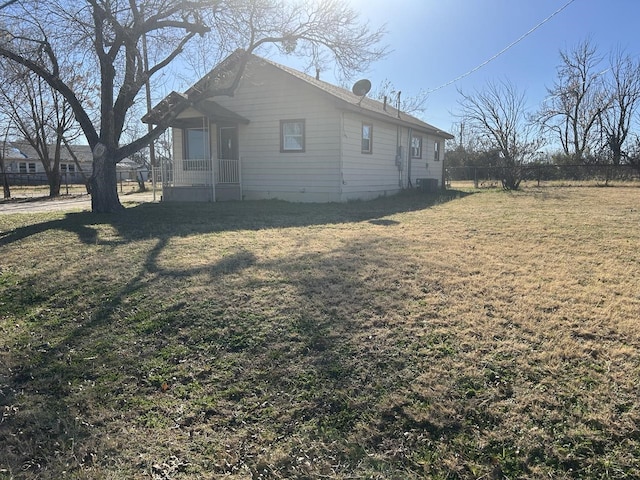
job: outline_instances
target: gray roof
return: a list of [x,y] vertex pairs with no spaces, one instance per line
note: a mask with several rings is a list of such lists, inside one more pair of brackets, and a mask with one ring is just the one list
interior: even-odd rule
[[[367,116],[439,136],[443,138],[452,139],[452,135],[409,114],[399,111],[389,104],[366,97],[361,97],[344,88],[323,81],[292,68],[255,55],[251,54],[247,61],[276,68],[318,90],[335,100],[340,108],[357,112]],[[191,100],[205,96],[207,91],[217,91],[232,88],[235,70],[247,59],[243,51],[239,50],[230,55],[199,80],[183,94],[172,92],[146,115],[142,118],[144,122],[157,123],[172,112],[184,111],[188,106],[192,105],[202,113],[220,115],[247,124],[248,120],[225,109],[210,99],[197,101]],[[173,122],[177,125],[185,120],[179,119]]]
[[[39,156],[35,150],[28,142],[11,141],[4,144],[0,144],[0,148],[3,148],[4,157],[7,161],[26,160],[39,160]],[[87,145],[69,145],[80,162],[84,163],[88,163],[92,162],[92,149]],[[73,159],[66,146],[62,145],[61,150],[60,158],[62,162],[73,162]],[[50,144],[50,154],[53,155],[54,150],[54,146]]]
[[448,139],[454,138],[452,135],[409,114],[398,110],[388,103],[381,102],[365,96],[364,98],[346,89],[321,80],[292,68],[254,55],[254,58],[258,61],[273,66],[335,98],[342,104],[343,108],[361,113],[376,118],[420,130],[429,133],[441,136]]

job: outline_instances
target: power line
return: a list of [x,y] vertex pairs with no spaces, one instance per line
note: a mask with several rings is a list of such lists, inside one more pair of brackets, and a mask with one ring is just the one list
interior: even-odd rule
[[429,94],[448,86],[474,73],[500,56],[524,39],[561,12],[576,0],[570,0],[543,20],[500,51],[482,63],[463,74],[433,89],[429,90],[425,93]]

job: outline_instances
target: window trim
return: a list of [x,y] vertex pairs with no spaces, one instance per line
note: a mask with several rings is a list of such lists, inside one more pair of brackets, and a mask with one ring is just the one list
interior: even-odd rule
[[[422,159],[423,155],[423,137],[422,135],[418,135],[412,134],[411,137],[411,158],[414,159]],[[418,139],[419,141],[418,151],[418,155],[414,155],[414,148],[415,148],[413,143],[414,139]]]
[[[373,154],[373,124],[371,123],[362,122],[361,133],[361,154]],[[369,139],[368,137],[369,145],[367,150],[364,147],[365,136],[364,135],[365,131],[365,127],[369,127]]]
[[[183,144],[182,147],[183,152],[182,167],[182,171],[210,171],[211,159],[211,143],[210,132],[207,127],[186,127],[182,129]],[[204,158],[189,158],[189,138],[188,131],[195,131],[195,130],[203,132],[206,137],[205,141],[203,142],[206,147],[205,156]]]
[[[305,153],[306,149],[306,119],[281,119],[280,122],[280,153]],[[285,140],[285,133],[284,129],[287,124],[302,124],[301,148],[285,148],[286,143]]]

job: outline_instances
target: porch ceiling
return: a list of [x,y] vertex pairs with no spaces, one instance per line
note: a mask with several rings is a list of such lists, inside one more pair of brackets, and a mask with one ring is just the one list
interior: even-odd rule
[[[248,124],[249,120],[242,116],[210,100],[205,100],[194,106],[194,109],[201,113],[213,123],[234,124]],[[187,117],[185,118],[178,118],[172,122],[171,127],[187,128],[202,127],[202,117]]]
[[[251,122],[248,119],[226,108],[211,100],[204,100],[193,106],[193,108],[207,118],[213,123],[240,124],[247,124]],[[185,117],[181,118],[177,118],[171,122],[170,126],[182,128],[197,127],[202,125],[202,117]],[[157,120],[163,115],[158,106],[151,113],[142,118],[144,123],[157,123]],[[175,95],[167,97],[168,100],[173,100],[173,103],[179,103],[180,94],[172,93]],[[170,104],[169,107],[164,106],[170,109]]]

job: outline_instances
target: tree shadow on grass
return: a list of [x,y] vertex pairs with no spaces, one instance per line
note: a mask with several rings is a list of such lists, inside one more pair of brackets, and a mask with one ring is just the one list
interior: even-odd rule
[[469,195],[465,192],[448,190],[437,194],[427,194],[417,191],[407,191],[397,195],[366,201],[356,201],[344,203],[313,204],[309,203],[293,203],[275,200],[213,203],[177,203],[141,204],[117,214],[96,214],[89,212],[68,213],[62,218],[33,224],[0,233],[0,246],[7,245],[25,238],[52,230],[61,230],[75,233],[83,244],[95,244],[99,241],[96,226],[107,225],[114,227],[118,233],[118,240],[111,240],[112,245],[144,238],[159,238],[228,231],[249,230],[313,226],[367,221],[381,225],[390,225],[397,221],[384,218],[388,216],[420,210]]
[[[20,478],[53,478],[65,471],[94,472],[113,465],[123,448],[122,439],[109,440],[110,425],[130,425],[153,432],[164,426],[186,428],[201,422],[217,421],[231,435],[235,428],[225,410],[241,400],[283,402],[278,396],[283,389],[299,392],[303,400],[295,399],[291,411],[272,427],[279,436],[296,427],[300,419],[326,429],[329,436],[345,434],[364,415],[364,399],[353,403],[347,385],[368,375],[353,363],[362,330],[352,337],[359,308],[383,308],[383,297],[372,304],[359,303],[369,290],[360,277],[342,275],[359,253],[373,246],[361,241],[329,254],[306,254],[283,263],[257,263],[256,255],[242,247],[217,261],[184,268],[165,268],[158,260],[172,238],[213,232],[310,226],[364,221],[390,227],[400,220],[384,219],[390,215],[428,208],[444,199],[419,195],[348,204],[310,205],[271,202],[204,205],[142,205],[115,217],[78,213],[0,234],[0,247],[55,229],[74,233],[82,244],[121,246],[140,239],[153,242],[130,278],[115,287],[106,285],[91,292],[93,308],[86,312],[64,307],[55,321],[46,316],[55,300],[36,291],[23,293],[14,305],[32,311],[31,325],[0,358],[8,372],[0,375],[0,402],[5,412],[0,427],[0,442],[7,446],[0,456],[1,469]],[[169,418],[174,399],[179,396],[191,403],[199,402],[198,382],[211,382],[212,367],[188,363],[206,357],[225,375],[237,375],[234,381],[225,383],[213,402],[216,408],[201,406],[201,412],[184,418]],[[285,275],[292,297],[267,299],[270,305],[243,306],[241,302],[253,300],[237,297],[253,290],[252,280],[241,278],[242,271],[253,268]],[[223,292],[213,299],[195,299],[187,293],[169,298],[162,297],[163,282],[177,282],[203,274]],[[331,286],[358,294],[351,311],[340,312],[324,291]],[[260,375],[248,369],[258,358],[267,365]],[[144,463],[127,469],[148,474],[154,467]],[[115,228],[115,236],[103,237],[102,226]],[[18,295],[29,281],[5,291]],[[382,362],[381,375],[395,365]],[[125,402],[133,398],[138,404],[129,407]],[[230,277],[236,283],[224,284]],[[149,444],[143,450],[154,450]]]
[[[139,292],[149,294],[145,289],[163,279],[171,280],[205,273],[212,279],[240,272],[254,263],[255,255],[242,249],[213,263],[187,269],[164,269],[156,262],[170,239],[163,237],[157,239],[136,273],[115,291],[105,286],[102,300],[97,307],[85,315],[77,310],[65,314],[74,317],[61,319],[51,325],[46,313],[51,311],[51,304],[58,301],[30,286],[37,282],[24,281],[6,291],[16,307],[25,311],[39,311],[38,318],[24,319],[34,325],[13,345],[8,345],[0,360],[7,373],[0,374],[0,405],[4,412],[0,424],[0,443],[4,445],[0,457],[0,472],[21,478],[57,478],[64,472],[84,470],[91,471],[105,454],[117,458],[117,447],[102,445],[103,433],[111,420],[120,421],[126,414],[126,405],[119,404],[117,399],[132,389],[152,396],[163,390],[156,379],[145,378],[138,366],[156,356],[159,343],[134,340],[131,336],[160,333],[165,343],[170,343],[178,328],[189,327],[180,314],[186,303],[167,301],[157,309],[140,317],[135,314],[137,306],[129,300]],[[93,229],[72,223],[71,231],[78,233],[81,239],[94,243]],[[100,418],[96,422],[92,411],[102,408],[117,412],[117,418]],[[40,319],[43,325],[36,326]]]

